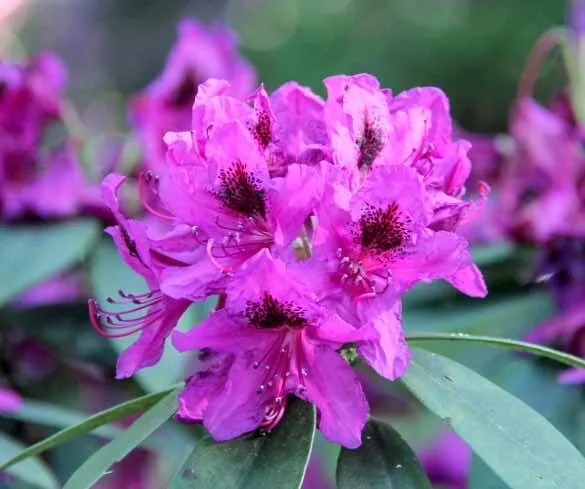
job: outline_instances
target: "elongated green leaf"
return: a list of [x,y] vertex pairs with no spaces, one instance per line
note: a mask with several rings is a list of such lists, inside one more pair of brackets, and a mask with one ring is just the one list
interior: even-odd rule
[[288,489],[296,489],[301,486],[312,447],[315,430],[315,411],[311,405],[295,398],[291,398],[285,417],[272,432],[264,436],[254,434],[229,442],[215,443],[207,436],[202,436],[192,453],[171,482],[170,489],[256,489],[262,487],[270,487]]
[[77,469],[62,489],[89,489],[108,472],[108,470],[121,460],[172,416],[176,410],[177,398],[177,390],[169,393],[148,410],[127,429],[121,433],[95,453],[83,464]]
[[84,258],[93,241],[97,238],[99,228],[97,222],[88,220],[77,220],[63,223],[32,226],[0,226],[0,243],[2,247],[2,252],[0,256],[0,287],[0,305],[6,303],[29,287],[60,272],[65,270]]
[[[30,458],[20,465],[11,467],[5,471],[19,479],[40,488],[47,489],[55,489],[59,487],[57,480],[45,464],[35,458]],[[4,457],[12,457],[26,449],[21,443],[0,432],[0,456]]]
[[[89,415],[85,413],[71,409],[40,401],[25,399],[21,408],[12,412],[3,413],[3,417],[15,419],[29,423],[64,429],[82,423],[88,419]],[[109,425],[105,425],[94,429],[92,433],[97,436],[111,438],[121,431],[114,426]]]
[[[90,278],[96,299],[100,300],[116,294],[119,289],[134,293],[140,293],[146,291],[146,286],[143,279],[129,268],[121,259],[111,240],[105,238],[99,245],[90,262]],[[185,356],[180,354],[167,342],[164,353],[160,361],[154,366],[136,372],[136,379],[147,392],[157,392],[180,378],[184,371]],[[199,304],[192,305],[180,321],[179,329],[189,328],[204,319],[213,307],[215,302],[213,298]],[[136,340],[135,335],[130,337],[111,339],[112,345],[119,353]]]
[[175,387],[159,392],[146,395],[118,405],[91,416],[84,421],[67,429],[62,430],[47,438],[29,447],[15,456],[0,464],[0,470],[5,469],[21,461],[50,449],[56,446],[64,443],[82,434],[88,433],[99,427],[126,416],[148,408],[175,389]]
[[507,349],[526,352],[553,360],[563,364],[575,367],[585,368],[585,360],[570,354],[540,345],[511,339],[487,336],[474,335],[463,333],[414,333],[407,336],[408,342],[413,344],[422,343],[430,341],[459,341],[481,343],[488,345],[495,346]]
[[[581,489],[585,478],[585,460],[574,446],[566,439],[543,417],[521,401],[475,372],[453,361],[436,354],[415,349],[414,357],[403,381],[415,396],[432,411],[447,422],[498,475],[513,489]],[[562,470],[559,469],[558,460],[562,460]]]
[[411,448],[393,428],[387,424],[371,418],[366,425],[362,439],[362,444],[358,449],[352,450],[342,448],[338,461],[336,478],[338,489],[353,489],[357,488],[382,489],[394,488],[407,489],[431,489],[430,483],[416,456]]

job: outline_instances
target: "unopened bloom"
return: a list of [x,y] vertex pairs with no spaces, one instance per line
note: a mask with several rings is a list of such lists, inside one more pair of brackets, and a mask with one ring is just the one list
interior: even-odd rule
[[130,377],[139,369],[156,364],[162,355],[165,340],[189,305],[189,301],[172,299],[161,292],[156,257],[151,247],[144,223],[126,218],[121,212],[117,193],[125,178],[112,173],[105,180],[103,186],[103,199],[117,219],[118,224],[106,230],[113,238],[123,259],[133,270],[144,278],[148,286],[148,292],[140,294],[128,293],[120,290],[118,299],[108,298],[107,301],[113,310],[109,311],[100,306],[94,299],[90,299],[90,316],[94,327],[101,335],[112,338],[121,337],[141,332],[140,337],[120,355],[117,365],[117,378]]
[[164,71],[144,91],[134,97],[131,104],[131,115],[138,132],[145,151],[145,158],[147,166],[152,169],[158,169],[164,162],[166,148],[161,137],[168,131],[185,131],[191,129],[192,106],[200,84],[209,78],[221,78],[231,82],[230,95],[243,99],[252,93],[256,77],[252,66],[239,55],[234,34],[227,28],[219,25],[208,27],[194,20],[186,19],[178,24],[178,38],[170,53]]
[[216,441],[229,439],[260,427],[269,430],[277,424],[284,412],[288,395],[292,394],[314,403],[319,411],[319,429],[329,439],[349,447],[359,447],[363,427],[367,419],[368,405],[356,375],[337,351],[344,343],[358,342],[372,338],[375,332],[368,328],[356,329],[317,303],[310,294],[310,283],[297,282],[283,263],[272,258],[267,251],[263,251],[247,262],[245,269],[235,275],[228,289],[225,307],[217,311],[188,333],[174,332],[173,341],[178,350],[206,349],[222,357],[216,358],[211,370],[204,369],[189,379],[180,400],[179,418],[195,420],[201,419]]

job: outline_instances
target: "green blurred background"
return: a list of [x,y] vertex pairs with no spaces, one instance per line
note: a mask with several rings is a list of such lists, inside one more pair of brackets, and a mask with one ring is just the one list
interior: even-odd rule
[[[192,16],[207,20],[223,19],[238,31],[244,53],[258,69],[261,79],[270,88],[293,78],[320,91],[322,77],[335,73],[373,72],[386,85],[396,90],[416,85],[432,84],[443,88],[450,96],[455,117],[464,128],[479,131],[499,131],[505,129],[508,107],[514,96],[516,83],[531,46],[545,29],[564,22],[565,1],[557,0],[167,0],[2,0],[3,4],[20,4],[19,9],[6,23],[16,25],[16,42],[6,43],[14,51],[34,52],[41,48],[56,50],[65,60],[71,71],[73,99],[87,122],[98,130],[117,131],[126,129],[123,99],[147,84],[160,70],[175,36],[175,24],[181,17]],[[545,93],[559,82],[558,70],[549,70],[539,89]]]

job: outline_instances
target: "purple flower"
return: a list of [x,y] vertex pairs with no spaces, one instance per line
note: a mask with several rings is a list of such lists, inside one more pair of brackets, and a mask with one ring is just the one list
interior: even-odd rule
[[230,94],[238,98],[245,98],[252,92],[255,81],[254,69],[239,55],[235,37],[231,31],[222,26],[207,27],[194,20],[186,19],[178,24],[178,38],[168,57],[167,63],[161,75],[155,80],[141,93],[134,98],[131,104],[131,115],[145,150],[146,165],[152,169],[158,169],[164,162],[166,148],[162,141],[162,136],[168,131],[185,131],[191,129],[192,106],[200,84],[209,78],[223,78],[231,83]]
[[431,202],[419,174],[415,169],[400,165],[383,166],[372,172],[355,194],[348,194],[339,177],[339,172],[332,172],[325,195],[317,211],[318,226],[315,234],[311,258],[307,265],[312,267],[310,273],[321,282],[322,301],[355,326],[371,323],[379,332],[379,339],[365,344],[361,348],[360,353],[367,358],[381,375],[394,379],[402,375],[408,362],[408,353],[403,340],[399,298],[416,283],[444,279],[468,295],[482,297],[486,292],[485,285],[468,252],[466,240],[454,233],[446,231],[435,231],[429,228],[432,216]]
[[363,427],[367,419],[368,405],[356,374],[336,351],[345,343],[367,340],[376,332],[367,328],[356,329],[316,303],[307,284],[296,280],[284,263],[273,259],[265,249],[246,263],[246,267],[234,276],[227,293],[226,305],[188,333],[174,332],[173,343],[180,351],[195,349],[211,350],[202,369],[188,380],[184,391],[180,398],[179,417],[184,420],[201,421],[216,440],[227,440],[258,428],[269,430],[276,425],[284,413],[288,393],[314,403],[319,411],[319,430],[330,440],[351,448],[359,446]]
[[424,468],[431,482],[447,489],[467,489],[468,485],[468,474],[470,469],[472,453],[470,448],[466,444],[456,433],[449,431],[442,431],[431,443],[420,451],[419,457]]
[[[157,177],[148,176],[146,183],[154,184],[153,192],[161,205],[161,212],[155,211],[173,228],[172,239],[162,239],[166,247],[166,254],[176,260],[177,266],[168,265],[162,273],[162,288],[169,296],[198,300],[211,293],[221,292],[230,273],[263,248],[278,248],[283,252],[299,234],[317,201],[322,187],[321,167],[290,163],[283,176],[271,176],[266,154],[258,143],[258,135],[236,119],[221,124],[221,119],[228,119],[231,108],[225,108],[209,120],[217,121],[206,137],[200,138],[201,131],[197,130],[192,133],[169,133],[166,137],[169,147],[167,166]],[[234,105],[238,111],[249,108],[231,97],[212,97],[205,108],[212,112],[217,105]],[[202,114],[204,122],[210,116]],[[195,112],[200,107],[196,101]],[[149,194],[147,187],[143,193]]]
[[19,394],[7,388],[0,386],[0,413],[5,412],[5,413],[18,411],[22,407],[23,401]]
[[325,79],[328,95],[325,112],[325,119],[330,135],[334,162],[349,172],[348,185],[354,190],[361,185],[369,173],[381,166],[404,166],[412,168],[421,176],[433,213],[431,226],[436,230],[454,231],[474,221],[480,214],[489,189],[483,184],[479,190],[480,199],[476,201],[464,201],[465,183],[470,174],[471,164],[467,155],[471,145],[465,140],[453,140],[453,129],[448,100],[443,92],[433,87],[416,88],[402,92],[395,96],[388,90],[380,89],[379,82],[373,76],[363,74],[351,76],[341,75]]
[[585,227],[581,225],[584,208],[581,201],[579,185],[585,162],[582,152],[581,143],[582,136],[580,130],[559,115],[527,98],[519,100],[513,114],[511,132],[513,139],[513,147],[505,166],[505,170],[497,183],[499,192],[498,212],[504,220],[504,226],[508,235],[517,240],[545,243],[556,236],[585,235]]
[[[141,332],[140,337],[120,355],[117,365],[117,378],[128,378],[141,368],[154,365],[160,360],[166,339],[189,304],[187,300],[174,300],[161,292],[159,278],[160,266],[157,261],[157,257],[148,237],[144,223],[127,218],[121,213],[117,193],[126,178],[112,173],[103,182],[103,199],[117,219],[118,224],[106,230],[113,238],[123,259],[133,270],[144,278],[149,288],[148,292],[141,294],[132,294],[119,290],[119,299],[108,298],[107,303],[118,307],[113,311],[104,310],[93,298],[89,301],[90,315],[94,328],[103,336],[115,338]],[[120,305],[126,309],[119,310]]]
[[0,61],[0,216],[5,219],[12,220],[31,215],[45,219],[67,217],[83,212],[94,188],[87,181],[77,155],[77,143],[66,134],[63,141],[49,145],[50,130],[65,132],[63,94],[67,79],[65,68],[59,58],[46,52],[20,64],[4,61]]
[[487,293],[481,274],[470,258],[467,241],[458,234],[460,228],[477,217],[485,194],[477,201],[463,201],[470,166],[467,142],[453,140],[447,98],[434,88],[415,89],[394,96],[369,75],[329,77],[327,102],[292,81],[269,95],[262,85],[246,100],[233,96],[231,85],[226,80],[210,79],[197,87],[191,120],[184,129],[165,132],[166,159],[140,177],[140,198],[149,215],[141,220],[128,220],[120,213],[116,193],[124,178],[113,174],[104,182],[104,199],[117,218],[118,226],[109,229],[127,263],[147,280],[151,292],[140,296],[121,293],[122,301],[133,305],[127,313],[106,312],[90,301],[94,326],[108,335],[143,330],[141,338],[119,359],[118,378],[158,361],[164,341],[189,303],[219,294],[219,308],[189,333],[173,332],[173,343],[179,351],[200,350],[200,367],[188,378],[179,403],[178,417],[183,421],[202,422],[216,440],[226,440],[257,429],[271,430],[283,416],[289,394],[313,402],[319,411],[319,428],[328,439],[357,448],[369,409],[360,383],[345,359],[359,355],[381,375],[393,381],[403,375],[410,358],[401,321],[401,296],[417,283],[443,279],[470,296],[483,297]]

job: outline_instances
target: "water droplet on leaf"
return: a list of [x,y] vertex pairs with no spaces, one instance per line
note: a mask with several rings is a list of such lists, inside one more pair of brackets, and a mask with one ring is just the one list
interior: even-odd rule
[[192,468],[186,468],[181,474],[184,479],[187,479],[192,480],[197,478],[197,476],[196,471]]

